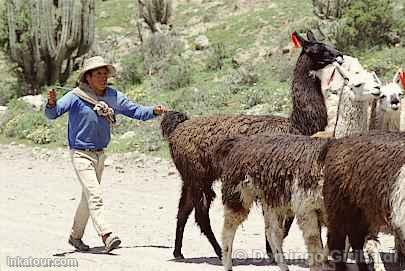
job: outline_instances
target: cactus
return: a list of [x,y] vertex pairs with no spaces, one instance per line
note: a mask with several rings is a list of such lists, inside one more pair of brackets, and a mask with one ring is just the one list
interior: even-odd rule
[[328,19],[332,20],[341,18],[343,14],[344,9],[350,5],[351,0],[312,0],[314,14],[321,19]]
[[95,0],[34,0],[8,0],[7,5],[9,42],[10,56],[12,61],[16,62],[21,72],[21,76],[26,84],[27,90],[25,94],[37,94],[42,86],[54,84],[58,82],[62,84],[65,83],[72,70],[75,59],[83,55],[88,52],[94,40],[95,28]]
[[143,22],[147,24],[148,27],[152,33],[162,32],[161,26],[165,24],[169,28],[171,27],[170,22],[172,16],[173,10],[173,2],[170,0],[137,0],[138,4],[139,19],[138,22],[138,29],[141,40],[143,40],[142,35],[142,30],[141,26]]

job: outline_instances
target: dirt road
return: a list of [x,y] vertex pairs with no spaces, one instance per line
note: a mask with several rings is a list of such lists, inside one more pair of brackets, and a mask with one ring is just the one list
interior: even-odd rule
[[[171,162],[136,153],[113,155],[108,159],[103,179],[103,190],[105,198],[106,217],[123,241],[120,248],[110,255],[104,253],[101,241],[96,234],[90,222],[87,227],[84,239],[92,248],[89,253],[75,252],[67,243],[74,212],[80,198],[81,191],[71,166],[68,151],[63,149],[51,150],[27,147],[15,145],[0,145],[0,217],[0,270],[115,270],[146,270],[150,271],[183,270],[223,270],[221,263],[216,257],[207,240],[200,232],[192,215],[185,230],[183,252],[186,258],[183,262],[173,260],[172,253],[174,241],[176,214],[181,181]],[[264,237],[264,228],[260,208],[255,208],[248,219],[238,231],[234,245],[234,271],[255,270],[280,270],[274,265],[270,266],[265,256]],[[305,260],[298,260],[306,253],[300,231],[295,224],[285,242],[284,249],[288,256],[291,270],[308,270]],[[223,210],[220,199],[219,184],[215,188],[218,195],[211,210],[211,218],[214,232],[220,242],[221,236]],[[44,268],[46,267],[18,268],[9,266],[15,262],[35,264],[45,259],[59,265],[77,263],[77,267]],[[393,244],[392,237],[382,237],[384,249],[389,250]]]

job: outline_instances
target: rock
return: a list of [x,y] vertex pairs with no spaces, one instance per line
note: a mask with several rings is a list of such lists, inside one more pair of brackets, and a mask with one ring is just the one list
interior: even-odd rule
[[177,174],[177,170],[170,169],[168,173],[168,176],[176,175]]
[[34,111],[40,111],[42,107],[45,102],[42,97],[41,95],[27,95],[29,96],[24,96],[18,99],[19,100],[26,102],[27,104],[31,105]]
[[280,49],[277,47],[275,48],[270,49],[270,54],[272,55],[276,55],[279,51]]
[[117,48],[120,55],[127,55],[130,51],[130,49],[134,47],[134,43],[130,38],[126,37],[122,37],[118,39],[118,42],[116,48]]
[[209,48],[210,44],[208,38],[204,35],[200,35],[194,40],[196,50],[204,50],[208,48]]
[[146,149],[148,150],[146,151],[152,152],[156,151],[160,149],[160,146],[156,144],[149,144]]
[[123,167],[119,165],[117,165],[116,164],[115,169],[118,173],[125,173],[125,171]]
[[109,17],[109,16],[106,11],[101,11],[99,16],[101,19],[105,19]]
[[390,44],[395,45],[400,43],[401,41],[401,37],[395,32],[389,32],[385,34],[387,40]]
[[162,161],[162,159],[160,158],[156,158],[155,161],[156,164],[160,164]]
[[285,46],[287,47],[283,47],[282,50],[282,54],[286,54],[290,53],[292,47],[290,46]]
[[139,168],[143,168],[145,163],[143,158],[136,158],[134,162],[136,167]]
[[142,163],[143,164],[144,163],[144,159],[142,158],[137,158],[137,160],[136,158],[134,162],[137,164]]
[[262,115],[269,114],[270,105],[267,103],[263,104],[259,104],[247,110],[246,111],[245,113],[249,115]]
[[250,62],[250,54],[247,52],[240,50],[238,51],[237,51],[235,55],[234,55],[232,59],[232,63],[236,66],[241,66],[245,64],[249,64]]
[[104,166],[107,167],[109,167],[113,165],[114,164],[112,158],[108,157],[107,158],[104,162]]

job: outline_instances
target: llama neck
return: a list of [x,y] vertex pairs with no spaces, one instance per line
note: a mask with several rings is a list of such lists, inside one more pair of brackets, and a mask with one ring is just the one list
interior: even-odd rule
[[376,99],[371,102],[370,114],[369,123],[369,131],[379,129],[380,126],[381,128],[380,120],[380,116],[377,116],[379,112],[380,111],[376,108],[380,105],[379,104]]
[[290,123],[291,127],[297,130],[304,135],[311,135],[317,132],[325,130],[327,123],[327,111],[325,103],[325,99],[321,89],[321,84],[319,79],[309,75],[312,67],[312,60],[307,55],[303,54],[298,59],[294,72],[294,77],[292,87],[292,103],[293,105],[290,117]]
[[370,119],[370,130],[374,130],[372,129],[378,130],[395,131],[399,131],[400,129],[400,122],[401,112],[400,110],[396,111],[384,111],[382,108],[381,104],[378,102],[374,102],[376,103],[375,107],[374,104],[372,110],[372,115]]
[[368,131],[367,121],[368,117],[368,101],[354,101],[350,96],[351,90],[344,89],[342,94],[340,108],[337,114],[338,118],[339,118],[337,123],[335,136],[338,138],[358,133],[363,133]]
[[398,111],[389,111],[383,112],[383,125],[382,123],[383,128],[382,129],[390,131],[399,131],[400,129],[400,117],[401,113],[398,109]]

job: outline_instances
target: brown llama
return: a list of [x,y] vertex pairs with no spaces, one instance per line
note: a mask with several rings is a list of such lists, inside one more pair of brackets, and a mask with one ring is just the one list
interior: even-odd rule
[[[215,196],[212,186],[214,181],[220,176],[215,172],[212,159],[214,145],[219,141],[229,136],[248,135],[263,133],[273,134],[278,133],[296,133],[308,135],[324,130],[327,124],[327,111],[319,79],[310,75],[313,70],[318,70],[336,61],[341,61],[343,55],[334,48],[326,44],[318,42],[310,31],[306,39],[294,33],[303,48],[294,70],[294,78],[292,84],[292,95],[293,107],[290,118],[286,118],[271,116],[213,116],[188,119],[185,114],[177,112],[169,112],[163,117],[161,125],[162,133],[169,144],[171,156],[181,176],[183,182],[177,217],[175,248],[173,254],[175,258],[184,258],[181,251],[184,228],[191,211],[195,209],[195,220],[213,247],[217,255],[221,258],[222,251],[212,231],[209,215],[210,206]],[[291,224],[293,217],[291,217],[289,223]],[[267,244],[268,253],[271,253]]]
[[238,227],[247,217],[255,200],[262,206],[266,232],[266,236],[269,241],[277,263],[282,271],[287,271],[288,267],[285,261],[282,248],[286,218],[296,215],[298,225],[302,231],[308,252],[310,270],[318,270],[324,259],[317,262],[315,256],[323,256],[323,247],[320,235],[320,228],[324,223],[324,212],[322,192],[324,160],[328,145],[328,140],[322,139],[315,139],[308,136],[287,134],[273,135],[260,134],[247,137],[240,137],[230,138],[218,143],[215,152],[216,165],[221,173],[222,187],[222,198],[224,206],[223,245],[223,264],[226,271],[232,270],[232,249],[234,237]]
[[403,211],[405,207],[405,134],[396,132],[375,132],[369,135],[362,135],[346,138],[338,139],[330,144],[325,160],[326,161],[324,170],[325,178],[323,194],[327,219],[328,233],[328,247],[331,255],[334,260],[337,271],[342,271],[346,269],[344,253],[346,235],[348,236],[350,244],[354,251],[355,259],[360,271],[368,270],[364,258],[363,248],[367,236],[380,231],[383,228],[387,228],[403,241],[405,236],[405,215]]

